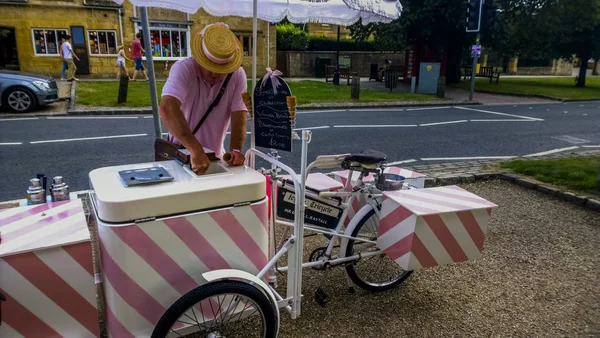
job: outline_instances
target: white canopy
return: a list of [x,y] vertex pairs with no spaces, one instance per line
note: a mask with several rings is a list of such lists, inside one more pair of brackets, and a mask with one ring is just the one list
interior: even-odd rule
[[[398,0],[258,0],[256,15],[258,19],[271,22],[278,22],[287,17],[293,23],[315,22],[340,25],[350,25],[361,19],[364,24],[374,22],[389,22],[400,17],[402,7]],[[213,16],[236,16],[253,18],[253,0],[130,0],[134,5],[145,7],[156,7],[167,8],[189,13],[195,13],[201,8]],[[125,0],[113,0],[121,5]]]

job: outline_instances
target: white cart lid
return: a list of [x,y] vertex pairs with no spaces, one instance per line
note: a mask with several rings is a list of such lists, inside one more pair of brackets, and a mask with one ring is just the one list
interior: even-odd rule
[[[263,175],[251,168],[244,166],[232,167],[221,161],[211,163],[206,175],[200,176],[195,175],[190,169],[174,161],[163,161],[101,168],[91,171],[89,175],[91,188],[94,192],[94,204],[99,220],[105,223],[130,223],[137,220],[188,213],[258,201],[266,197],[266,181]],[[126,187],[121,181],[118,172],[123,170],[140,169],[149,167],[163,167],[175,178],[171,181],[155,184]]]

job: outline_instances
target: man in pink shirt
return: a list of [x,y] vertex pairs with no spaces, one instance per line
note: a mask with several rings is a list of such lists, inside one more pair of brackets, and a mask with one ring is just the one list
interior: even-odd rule
[[131,46],[131,50],[132,58],[135,64],[135,69],[134,74],[132,79],[135,81],[136,80],[137,72],[140,70],[145,77],[145,80],[149,80],[145,70],[144,66],[142,62],[142,52],[145,52],[142,46],[140,41],[142,36],[140,32],[136,34],[136,39],[134,39]]
[[[169,132],[169,137],[173,143],[184,146],[190,153],[192,170],[198,174],[204,174],[211,163],[203,148],[212,149],[219,158],[225,153],[223,145],[227,129],[231,125],[229,152],[232,156],[231,165],[238,166],[244,164],[245,159],[241,151],[246,137],[246,119],[247,109],[242,99],[242,93],[247,91],[246,73],[241,66],[243,59],[243,50],[239,40],[223,22],[206,26],[200,33],[192,36],[191,47],[193,56],[176,62],[171,68],[167,82],[163,88],[160,106],[160,116]],[[195,134],[191,132],[199,123],[221,90],[223,95]],[[226,82],[229,73],[231,75]]]

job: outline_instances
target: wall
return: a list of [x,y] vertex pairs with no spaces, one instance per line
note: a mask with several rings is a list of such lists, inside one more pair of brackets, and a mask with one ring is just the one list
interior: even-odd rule
[[[331,64],[335,65],[336,56],[336,52],[294,52],[290,51],[288,52],[277,52],[278,56],[278,65],[281,71],[284,72],[284,76],[291,77],[315,77],[315,66],[317,58],[331,58]],[[370,72],[370,63],[376,63],[381,67],[385,59],[392,59],[392,65],[404,65],[404,53],[380,52],[340,52],[340,61],[345,54],[351,56],[351,72],[357,72],[360,77],[368,77]],[[280,63],[285,62],[285,64]]]
[[[36,0],[29,0],[27,4],[0,3],[0,11],[1,25],[15,29],[15,33],[19,62],[21,71],[50,75],[59,77],[62,66],[60,56],[43,56],[35,55],[31,28],[60,28],[70,30],[71,26],[83,26],[86,31],[86,42],[87,44],[87,29],[108,29],[117,31],[117,44],[121,44],[122,33],[126,51],[135,36],[135,22],[139,22],[139,14],[128,0],[124,3],[122,9],[122,19],[123,32],[119,26],[118,7],[112,8],[94,8],[83,5],[83,0],[60,1]],[[221,21],[226,22],[236,34],[252,35],[252,20],[236,17],[212,17],[202,10],[190,16],[192,33],[210,23]],[[99,78],[111,78],[116,76],[116,55],[101,56],[89,55],[90,77]],[[267,23],[259,20],[257,53],[258,57],[257,72],[259,76],[265,73],[267,49]],[[148,8],[149,20],[157,20],[175,22],[183,24],[188,22],[185,13],[171,10],[156,8]],[[272,68],[276,68],[276,33],[275,26],[270,26],[270,64]],[[156,77],[161,78],[167,77],[170,68],[175,60],[168,61],[155,61]],[[243,66],[248,76],[251,76],[252,57],[248,56],[244,58]],[[133,72],[133,63],[127,62],[128,71]]]
[[517,75],[571,75],[573,68],[573,63],[563,59],[553,60],[553,63],[551,67],[517,67],[516,72]]

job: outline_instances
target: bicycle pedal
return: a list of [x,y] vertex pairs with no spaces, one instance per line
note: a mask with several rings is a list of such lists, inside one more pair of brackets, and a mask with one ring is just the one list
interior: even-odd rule
[[329,300],[329,298],[328,296],[321,288],[317,288],[314,293],[315,299],[318,304],[323,307],[325,307]]

